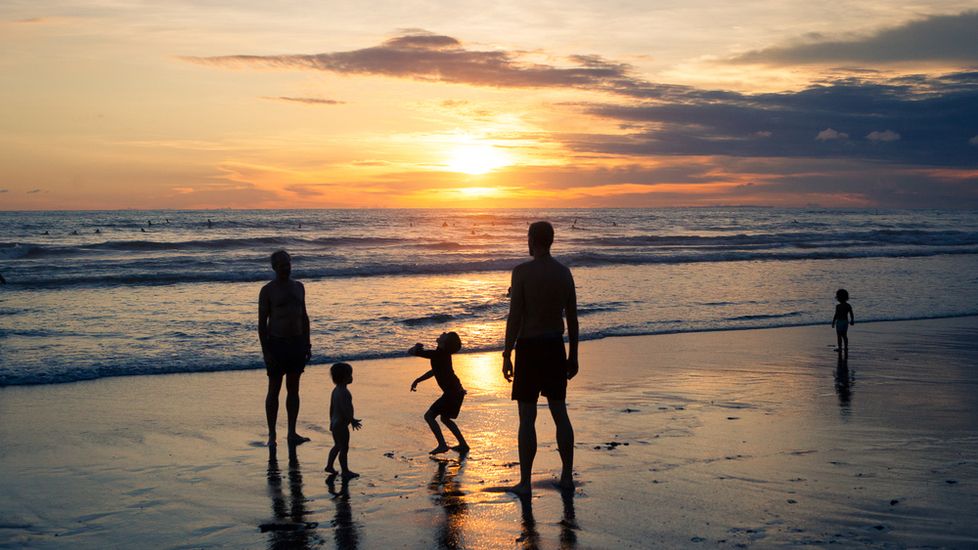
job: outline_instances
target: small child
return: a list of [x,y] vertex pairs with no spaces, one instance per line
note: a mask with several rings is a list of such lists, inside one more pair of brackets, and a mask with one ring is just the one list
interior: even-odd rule
[[451,449],[463,454],[467,453],[469,448],[460,430],[453,420],[458,416],[466,392],[454,372],[451,355],[459,351],[462,345],[458,334],[454,332],[441,333],[437,340],[437,348],[431,351],[425,350],[423,344],[419,343],[408,350],[408,354],[430,359],[431,369],[412,382],[411,391],[415,391],[419,383],[434,376],[443,393],[429,408],[424,416],[438,443],[437,447],[431,450],[429,454],[440,454],[450,450],[436,421],[436,417],[440,416],[441,420],[456,438],[459,444]]
[[839,303],[836,307],[832,325],[836,329],[837,335],[837,347],[836,351],[842,353],[844,348],[845,353],[848,354],[848,342],[847,331],[849,325],[854,325],[854,316],[852,307],[848,303],[849,295],[846,289],[839,289],[836,293],[836,298]]
[[333,466],[335,460],[338,455],[343,478],[347,479],[360,476],[348,468],[348,456],[350,437],[350,427],[358,431],[362,426],[361,421],[355,418],[351,394],[347,386],[353,382],[353,373],[352,366],[346,363],[336,363],[331,366],[330,373],[333,381],[336,385],[331,395],[330,406],[330,429],[335,444],[329,452],[325,471],[332,474],[337,473]]

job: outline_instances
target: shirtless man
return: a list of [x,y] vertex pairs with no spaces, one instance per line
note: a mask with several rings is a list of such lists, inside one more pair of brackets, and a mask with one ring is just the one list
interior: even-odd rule
[[[533,259],[516,267],[512,274],[510,311],[507,320],[505,346],[503,353],[503,374],[507,381],[513,382],[512,399],[518,401],[519,421],[518,441],[520,468],[520,483],[509,490],[520,495],[530,495],[532,467],[537,447],[535,424],[538,398],[541,394],[547,397],[549,408],[555,423],[558,448],[562,464],[562,473],[558,485],[563,489],[573,489],[574,434],[565,404],[567,381],[578,373],[578,347],[579,327],[577,318],[575,286],[571,271],[549,255],[555,232],[550,223],[541,221],[530,225],[528,233],[529,252]],[[569,340],[569,356],[565,355],[563,338],[565,315]],[[511,352],[516,347],[515,381]]]
[[311,359],[310,324],[306,309],[304,286],[291,278],[291,257],[285,250],[279,250],[272,254],[271,263],[277,277],[262,287],[259,296],[259,317],[258,330],[268,377],[268,390],[265,405],[269,435],[268,446],[276,446],[276,425],[280,391],[284,376],[287,390],[286,404],[288,419],[288,443],[295,445],[310,441],[296,432],[296,423],[300,405],[299,390],[300,378],[306,363]]

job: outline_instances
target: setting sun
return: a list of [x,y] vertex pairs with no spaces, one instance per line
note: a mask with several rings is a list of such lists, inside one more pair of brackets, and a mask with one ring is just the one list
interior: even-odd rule
[[509,155],[493,146],[488,144],[463,144],[455,147],[450,151],[446,165],[448,170],[455,172],[460,172],[472,175],[482,175],[512,163]]

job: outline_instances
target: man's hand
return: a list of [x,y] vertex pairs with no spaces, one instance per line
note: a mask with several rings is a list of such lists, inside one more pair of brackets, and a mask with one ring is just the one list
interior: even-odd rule
[[351,422],[351,426],[353,430],[359,430],[362,428],[362,424],[361,420],[357,419],[353,419]]
[[578,358],[573,358],[568,360],[566,365],[567,369],[567,379],[569,380],[573,378],[578,374],[579,367]]
[[513,378],[513,374],[514,370],[512,361],[510,356],[504,356],[503,361],[502,373],[507,382],[512,382]]

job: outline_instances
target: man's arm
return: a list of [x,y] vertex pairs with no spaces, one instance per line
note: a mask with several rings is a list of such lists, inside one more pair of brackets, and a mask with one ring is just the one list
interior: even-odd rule
[[507,381],[511,381],[513,374],[513,367],[511,358],[511,354],[519,334],[523,319],[524,305],[524,294],[522,281],[522,277],[517,266],[513,271],[511,280],[510,295],[510,308],[506,323],[505,342],[503,354],[503,374]]
[[570,379],[576,376],[579,368],[578,359],[579,325],[577,313],[576,292],[573,276],[568,272],[569,282],[570,286],[567,303],[565,305],[565,313],[567,325],[569,348],[568,367],[567,378]]
[[260,292],[259,296],[258,321],[258,333],[263,354],[266,354],[266,349],[268,330],[268,320],[270,312],[270,306],[267,287],[263,287]]
[[304,285],[298,283],[301,294],[302,312],[302,317],[301,321],[302,325],[302,331],[306,348],[306,361],[311,360],[311,346],[310,321],[307,313],[306,306]]

